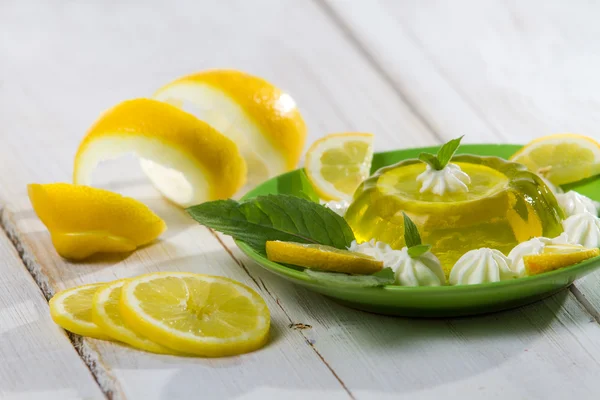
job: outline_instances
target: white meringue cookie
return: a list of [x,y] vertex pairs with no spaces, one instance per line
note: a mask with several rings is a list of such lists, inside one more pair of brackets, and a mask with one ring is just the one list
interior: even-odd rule
[[569,243],[567,233],[563,233],[559,236],[553,239],[542,237],[533,238],[519,244],[512,249],[508,256],[511,270],[521,277],[526,276],[526,272],[523,257],[529,255],[541,254],[546,246],[552,244],[565,244]]
[[386,255],[394,251],[391,246],[384,242],[378,241],[372,239],[369,241],[358,244],[356,240],[352,241],[351,246],[347,249],[350,251],[356,252],[370,256],[374,258],[379,261],[384,261]]
[[449,281],[451,285],[477,284],[494,282],[516,278],[518,276],[509,268],[510,260],[499,251],[494,249],[485,248],[472,250],[463,255],[455,264],[450,273]]
[[560,194],[556,194],[556,198],[559,204],[564,211],[567,218],[580,213],[587,212],[592,214],[597,217],[598,213],[598,210],[594,201],[591,199],[574,191],[570,191]]
[[582,213],[571,216],[562,222],[563,227],[565,232],[568,236],[570,243],[583,245],[587,248],[596,248],[600,247],[600,218],[587,212]]
[[456,164],[449,163],[441,170],[436,170],[427,164],[426,170],[415,178],[422,184],[420,191],[422,193],[429,192],[438,195],[444,195],[445,193],[462,192],[468,192],[468,186],[471,182],[470,177]]
[[413,258],[408,254],[408,248],[406,246],[401,250],[397,250],[387,256],[384,262],[384,266],[392,268],[395,272],[396,280],[396,284],[402,286],[440,286],[445,285],[445,275],[439,260],[433,253],[427,252],[417,257]]

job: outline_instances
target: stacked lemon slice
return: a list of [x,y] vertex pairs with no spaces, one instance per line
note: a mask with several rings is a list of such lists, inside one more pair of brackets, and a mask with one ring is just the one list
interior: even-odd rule
[[55,322],[70,332],[99,339],[115,340],[145,351],[166,354],[184,354],[204,356],[223,356],[245,353],[257,349],[267,342],[270,323],[269,311],[264,301],[256,292],[244,285],[227,278],[183,272],[163,272],[143,275],[130,279],[120,280],[104,284],[85,285],[60,292],[50,300],[51,315]]

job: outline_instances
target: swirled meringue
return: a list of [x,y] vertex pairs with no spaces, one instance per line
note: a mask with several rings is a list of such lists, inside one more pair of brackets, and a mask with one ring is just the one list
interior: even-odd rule
[[529,255],[541,254],[547,245],[565,244],[569,243],[567,233],[563,233],[559,236],[553,239],[542,237],[533,238],[527,241],[521,243],[514,247],[508,255],[508,259],[510,260],[510,266],[511,270],[521,277],[527,275],[523,259],[524,256]]
[[429,251],[417,257],[411,257],[408,253],[408,248],[405,247],[401,250],[397,250],[392,253],[388,254],[384,262],[384,266],[392,268],[395,272],[396,284],[402,286],[441,286],[446,284],[445,275],[439,260],[434,254]]
[[517,278],[516,273],[509,268],[510,260],[499,251],[495,249],[485,248],[472,250],[463,255],[455,264],[450,273],[449,281],[451,285],[455,285],[476,284],[494,282]]
[[428,165],[426,166],[426,170],[416,177],[417,181],[422,184],[420,191],[422,193],[429,192],[440,196],[446,193],[461,192],[468,192],[468,186],[471,182],[470,177],[456,164],[449,163],[441,170],[437,170]]
[[588,212],[584,212],[582,213],[571,216],[562,222],[563,227],[565,232],[568,236],[570,243],[583,245],[588,248],[596,248],[600,247],[600,218]]
[[594,216],[598,216],[598,210],[595,202],[591,199],[574,191],[569,191],[562,194],[556,194],[556,198],[559,204],[565,213],[565,215],[567,218],[580,213],[587,212],[593,214]]

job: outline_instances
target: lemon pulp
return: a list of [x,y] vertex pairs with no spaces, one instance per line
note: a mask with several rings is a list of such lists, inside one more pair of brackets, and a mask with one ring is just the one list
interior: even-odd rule
[[447,275],[457,260],[468,251],[484,247],[497,249],[506,254],[518,243],[539,236],[555,237],[563,231],[561,225],[562,213],[554,196],[541,179],[518,164],[508,162],[496,157],[456,156],[453,161],[472,178],[468,193],[448,193],[442,196],[429,193],[420,193],[420,184],[415,178],[426,169],[425,165],[417,160],[409,160],[381,169],[359,187],[345,217],[352,228],[358,241],[367,241],[373,238],[387,243],[394,248],[400,249],[405,245],[403,217],[402,212],[406,212],[419,228],[423,242],[433,246],[432,250],[439,258]]

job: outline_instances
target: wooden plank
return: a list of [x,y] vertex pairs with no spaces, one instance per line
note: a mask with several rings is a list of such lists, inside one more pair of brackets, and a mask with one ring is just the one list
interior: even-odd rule
[[289,327],[291,319],[268,293],[268,282],[259,286],[243,267],[235,262],[211,232],[191,221],[184,213],[159,197],[141,174],[134,160],[125,158],[101,169],[95,180],[106,187],[143,200],[168,222],[169,230],[160,241],[125,258],[98,259],[74,265],[57,257],[44,227],[37,220],[26,197],[26,183],[70,180],[72,159],[81,136],[102,110],[123,99],[147,95],[160,85],[180,75],[209,67],[234,67],[257,73],[288,89],[301,106],[310,130],[310,142],[327,131],[368,130],[383,132],[398,143],[410,132],[411,143],[422,145],[433,143],[435,138],[347,42],[313,3],[286,3],[268,0],[253,4],[243,1],[214,2],[209,5],[183,0],[175,5],[158,2],[139,4],[124,2],[109,6],[65,2],[60,5],[37,4],[34,9],[20,1],[0,4],[0,24],[8,34],[0,42],[0,66],[4,75],[0,109],[7,111],[1,129],[0,159],[4,168],[12,173],[0,175],[0,197],[8,203],[5,224],[23,251],[24,258],[39,284],[49,293],[83,283],[105,281],[160,270],[182,270],[225,275],[254,287],[266,298],[272,313],[272,341],[265,349],[248,355],[223,359],[200,359],[159,356],[133,351],[115,344],[88,339],[82,341],[86,358],[102,358],[102,365],[93,370],[104,391],[114,398],[190,398],[201,394],[209,398],[252,398],[299,393],[324,398],[349,398],[349,393],[340,379],[302,333]]
[[69,399],[82,398],[99,399],[104,397],[88,368],[82,361],[66,335],[51,320],[47,303],[42,293],[25,268],[13,246],[4,233],[0,232],[0,358],[0,399],[31,399],[35,398],[56,399]]

